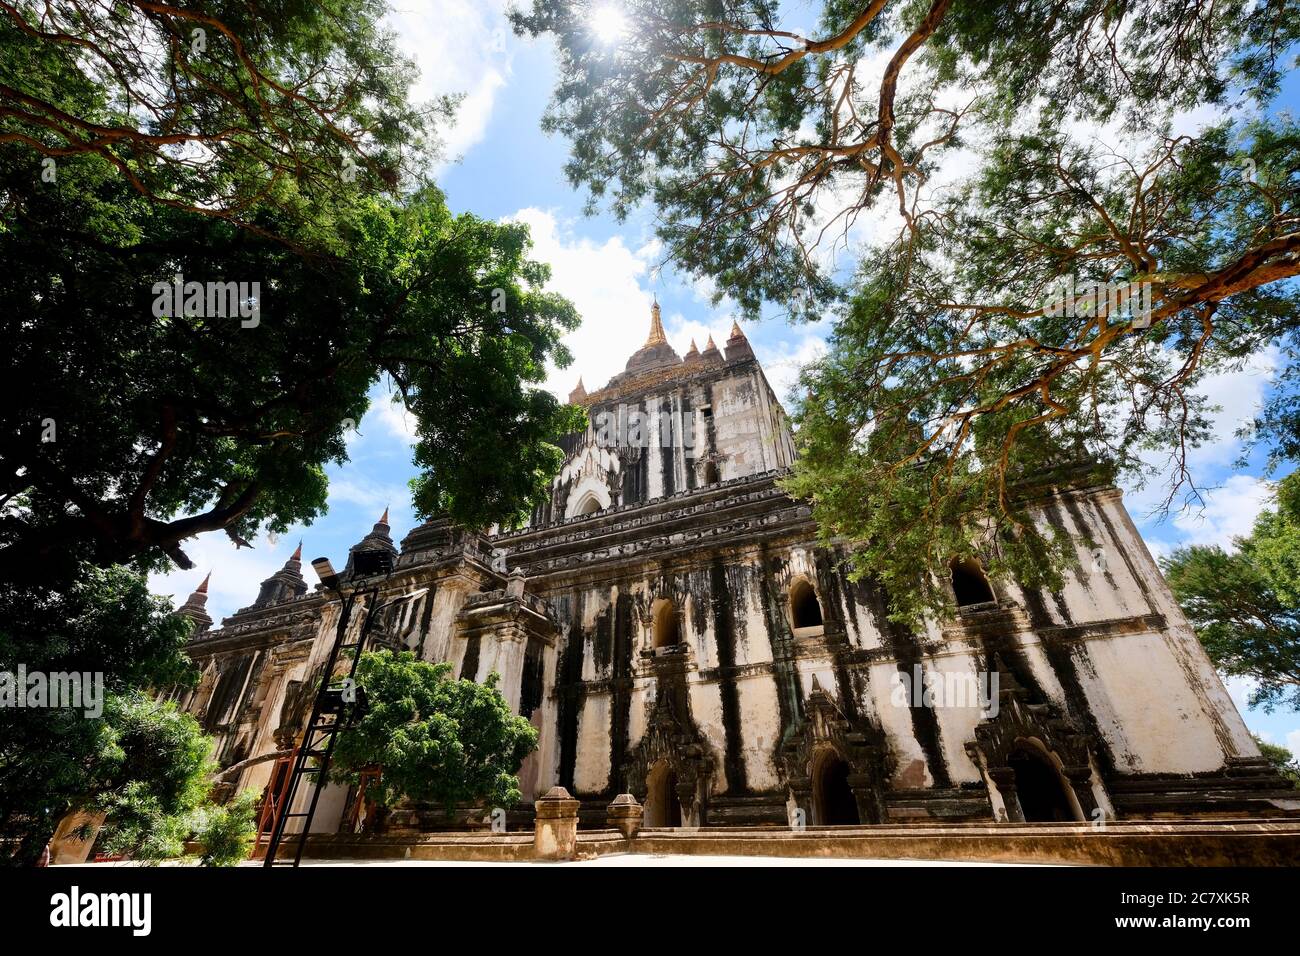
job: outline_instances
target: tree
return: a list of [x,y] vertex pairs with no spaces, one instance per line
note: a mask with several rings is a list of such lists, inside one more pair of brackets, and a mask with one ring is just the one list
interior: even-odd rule
[[269,204],[306,220],[344,182],[369,191],[386,191],[418,177],[434,146],[432,122],[449,117],[455,101],[446,97],[421,108],[408,103],[406,92],[417,76],[413,65],[397,52],[394,36],[379,24],[388,7],[380,0],[276,0],[270,3],[218,0],[197,5],[145,0],[70,0],[54,5],[18,0],[3,4],[0,33],[0,143],[16,145],[34,177],[49,169],[61,174],[65,160],[94,158],[148,200],[198,215],[214,217],[265,233],[269,226],[252,218]]
[[1230,553],[1217,546],[1195,546],[1178,549],[1161,563],[1168,582],[1214,665],[1227,675],[1248,678],[1258,683],[1248,702],[1270,713],[1277,705],[1300,711],[1300,473],[1292,473],[1279,484],[1277,509],[1263,511],[1257,518],[1251,535],[1234,539],[1235,551]]
[[[170,560],[189,567],[180,542],[203,531],[224,530],[240,544],[263,524],[280,531],[323,512],[327,490],[323,465],[346,460],[345,435],[364,413],[370,388],[387,375],[419,422],[415,458],[425,469],[416,501],[426,514],[444,509],[471,526],[508,521],[528,507],[560,460],[557,437],[574,426],[572,413],[540,387],[548,361],[569,362],[560,338],[579,322],[569,302],[542,289],[549,270],[528,259],[528,228],[451,214],[437,191],[423,191],[400,203],[358,197],[328,228],[346,237],[347,256],[311,259],[220,221],[148,206],[109,175],[66,171],[54,196],[31,196],[9,228],[0,231],[0,253],[7,265],[0,287],[6,342],[5,370],[21,397],[5,406],[0,433],[0,501],[15,502],[0,518],[0,564],[12,573],[60,577],[77,557],[99,563]],[[261,282],[260,317],[248,327],[239,317],[153,315],[151,301],[179,275]],[[306,237],[322,225],[285,223],[280,228]]]
[[138,692],[109,697],[99,751],[89,756],[90,790],[69,809],[88,809],[105,813],[105,821],[97,842],[108,853],[125,855],[141,862],[153,862],[182,856],[185,840],[193,828],[193,822],[208,793],[215,768],[209,757],[213,741],[202,733],[197,721],[171,704]]
[[1300,789],[1300,762],[1291,751],[1285,747],[1267,742],[1252,734],[1260,750],[1262,755],[1277,771],[1281,775],[1291,783],[1293,787]]
[[450,810],[455,804],[483,802],[492,807],[510,807],[522,798],[517,773],[524,759],[537,747],[538,734],[528,721],[514,714],[496,687],[497,675],[491,674],[485,684],[450,679],[451,664],[420,661],[411,652],[366,652],[358,665],[357,683],[366,690],[368,710],[362,720],[339,734],[330,774],[353,784],[359,781],[361,771],[377,767],[382,771],[378,782],[370,784],[366,793],[380,805],[392,807],[400,799],[434,803]]
[[12,581],[0,581],[0,672],[16,682],[20,666],[27,675],[74,672],[92,675],[92,682],[83,685],[83,706],[0,706],[0,842],[10,863],[34,863],[65,813],[82,808],[111,810],[125,826],[152,840],[155,833],[139,820],[152,809],[180,809],[199,789],[206,791],[206,757],[211,745],[191,719],[141,693],[145,688],[196,684],[199,674],[182,651],[192,625],[173,615],[168,601],[150,595],[144,578],[123,568],[100,569],[85,565],[66,589],[24,588]]
[[194,840],[203,847],[199,862],[204,866],[233,866],[248,858],[256,832],[256,814],[260,796],[254,791],[246,789],[225,805],[208,805],[200,809],[194,821]]
[[[773,1],[632,0],[620,42],[601,43],[571,0],[536,0],[514,19],[518,31],[556,36],[562,75],[544,123],[572,140],[569,178],[622,215],[650,199],[670,257],[753,317],[778,308],[796,318],[830,312],[838,319],[826,356],[806,369],[798,420],[800,456],[791,490],[810,499],[823,533],[855,544],[854,571],[886,580],[895,616],[911,619],[947,606],[938,582],[952,557],[979,551],[996,574],[1027,573],[1030,585],[1051,585],[1073,550],[1032,520],[1027,504],[1073,461],[1100,461],[1103,477],[1171,475],[1168,495],[1195,494],[1185,452],[1206,436],[1208,410],[1194,388],[1207,372],[1238,368],[1268,344],[1295,342],[1300,266],[1300,128],[1290,117],[1268,113],[1300,26],[1293,3],[1190,6],[1163,0],[953,4],[950,0],[826,2],[817,32],[795,29],[802,11]],[[1297,449],[1295,404],[1280,396],[1261,416],[1260,439]],[[1186,116],[1198,107],[1215,110],[1221,120],[1189,134]],[[839,243],[857,260],[850,277],[832,254]],[[882,516],[898,517],[904,533],[881,527]]]
[[[405,103],[410,71],[375,25],[384,7],[375,1],[253,5],[232,0],[197,8],[160,3],[76,1],[51,8],[19,3],[0,10],[0,89],[0,245],[5,377],[23,397],[0,414],[0,574],[67,581],[78,562],[190,565],[180,542],[201,532],[223,530],[241,545],[262,525],[278,532],[323,513],[326,495],[325,464],[346,460],[345,434],[366,410],[368,393],[382,378],[390,382],[418,421],[419,508],[447,512],[470,526],[510,521],[527,511],[561,457],[555,440],[577,420],[540,387],[547,363],[568,364],[560,338],[579,321],[569,302],[543,291],[548,269],[530,260],[527,227],[450,214],[441,193],[401,166],[424,155],[430,118]],[[208,30],[206,54],[191,52],[190,28]],[[355,152],[363,175],[339,177],[339,164]]]

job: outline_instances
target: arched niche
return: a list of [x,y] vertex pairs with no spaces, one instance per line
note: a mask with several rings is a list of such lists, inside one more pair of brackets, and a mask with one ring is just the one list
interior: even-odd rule
[[608,486],[601,476],[587,473],[570,491],[565,511],[565,518],[569,519],[595,513],[609,508],[613,504]]
[[647,792],[643,825],[647,827],[682,827],[682,813],[678,790],[678,778],[668,760],[662,758],[653,766],[646,779]]
[[671,647],[681,642],[679,614],[672,599],[660,598],[654,601],[651,608],[652,648],[657,649]]
[[806,578],[798,577],[791,583],[788,593],[788,603],[791,626],[795,635],[800,637],[815,636],[824,632],[824,622],[822,608],[814,587]]
[[813,780],[813,792],[814,824],[820,826],[856,826],[861,824],[857,800],[849,782],[852,771],[848,763],[835,750],[827,749],[822,751],[816,762]]
[[950,563],[951,583],[957,607],[967,607],[996,602],[996,597],[981,562],[975,558],[957,558]]

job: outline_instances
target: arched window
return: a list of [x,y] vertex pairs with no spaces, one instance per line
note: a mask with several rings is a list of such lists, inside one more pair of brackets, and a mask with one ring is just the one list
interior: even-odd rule
[[823,626],[823,618],[819,602],[812,586],[807,580],[800,578],[795,581],[791,587],[789,597],[792,618],[792,626],[796,629]]
[[655,601],[652,608],[653,648],[658,649],[672,646],[680,642],[678,627],[678,621],[675,606],[671,600],[660,598]]
[[588,495],[579,505],[576,513],[579,517],[595,513],[602,510],[602,505],[598,498],[594,495]]
[[715,462],[710,461],[705,463],[704,468],[704,475],[703,479],[705,484],[714,484],[720,481],[718,468]]
[[979,560],[974,558],[953,559],[950,566],[952,578],[952,585],[957,605],[961,607],[993,602],[996,600],[988,579]]

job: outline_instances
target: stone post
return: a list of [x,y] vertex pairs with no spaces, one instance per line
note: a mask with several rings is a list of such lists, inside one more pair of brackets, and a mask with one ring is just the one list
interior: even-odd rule
[[861,825],[884,823],[888,816],[874,783],[876,778],[872,774],[862,773],[852,773],[848,775],[847,782],[854,797]]
[[1005,806],[1008,822],[1017,823],[1025,823],[1016,788],[1016,779],[1014,769],[1007,766],[989,769],[988,774],[996,786]]
[[644,809],[630,792],[618,795],[607,808],[607,823],[612,827],[620,831],[624,838],[630,840],[635,838],[642,824]]
[[1098,806],[1092,787],[1092,772],[1090,766],[1085,765],[1077,767],[1066,767],[1063,772],[1078,802],[1084,822],[1094,823],[1097,819],[1095,812]]
[[535,819],[534,846],[535,858],[539,860],[570,860],[575,859],[579,801],[572,798],[566,789],[560,786],[554,786],[543,797],[535,802]]

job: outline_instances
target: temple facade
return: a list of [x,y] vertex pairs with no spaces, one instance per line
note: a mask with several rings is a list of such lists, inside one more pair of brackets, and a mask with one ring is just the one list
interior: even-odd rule
[[[361,579],[348,556],[344,586],[377,586],[380,605],[369,646],[409,649],[428,661],[449,661],[458,676],[481,681],[494,671],[510,705],[540,730],[540,746],[520,771],[526,803],[558,783],[581,801],[584,825],[601,826],[611,797],[629,791],[645,805],[647,826],[808,825],[861,824],[915,819],[1023,821],[1277,813],[1300,808],[1295,796],[1269,768],[1167,587],[1114,487],[1073,480],[1047,489],[1033,507],[1038,520],[1076,540],[1080,562],[1059,592],[1041,593],[987,581],[977,561],[952,565],[955,618],[911,630],[889,622],[881,588],[846,575],[843,549],[819,544],[809,506],[784,494],[778,482],[795,457],[789,421],[742,331],[679,357],[664,337],[656,304],[647,342],[605,386],[588,394],[581,382],[569,398],[589,412],[588,429],[565,438],[566,459],[549,496],[521,530],[485,534],[430,520],[394,544],[386,514],[354,549],[391,553],[393,573]],[[201,685],[181,701],[217,739],[222,789],[277,792],[302,733],[340,617],[338,596],[302,580],[300,549],[248,605],[212,629],[202,587],[181,610],[197,622],[190,653],[202,668]],[[326,832],[364,828],[369,817],[357,793],[333,784],[322,799],[311,829]],[[445,814],[408,806],[389,815],[389,824],[419,830],[447,826]],[[492,808],[468,808],[457,824],[486,817]]]

